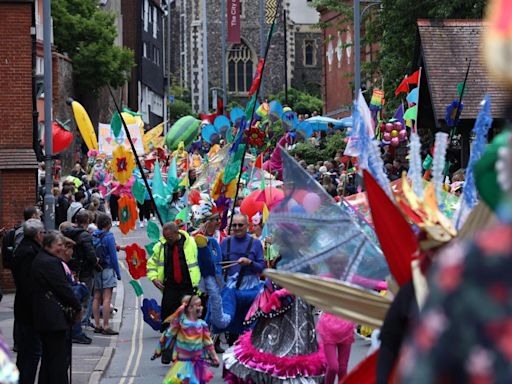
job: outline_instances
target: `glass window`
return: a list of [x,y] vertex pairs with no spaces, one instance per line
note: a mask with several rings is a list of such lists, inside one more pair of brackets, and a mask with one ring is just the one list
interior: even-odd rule
[[228,74],[229,88],[230,92],[239,93],[247,93],[251,86],[254,73],[254,56],[250,48],[243,42],[240,44],[236,44],[231,47],[228,57]]
[[307,66],[312,66],[316,65],[316,49],[314,40],[305,40],[304,43],[304,65]]

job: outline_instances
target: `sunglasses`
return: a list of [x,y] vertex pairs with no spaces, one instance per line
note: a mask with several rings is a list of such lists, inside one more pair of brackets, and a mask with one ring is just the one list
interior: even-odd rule
[[236,228],[242,228],[246,225],[244,224],[238,224],[236,223],[231,225],[233,226],[231,227]]

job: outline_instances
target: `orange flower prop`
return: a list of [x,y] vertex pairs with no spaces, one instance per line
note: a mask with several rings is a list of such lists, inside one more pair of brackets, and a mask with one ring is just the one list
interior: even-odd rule
[[116,179],[122,184],[127,183],[131,176],[135,168],[135,161],[133,153],[129,150],[127,150],[124,146],[120,145],[112,152],[113,158],[111,162],[111,168],[113,172]]
[[259,147],[263,146],[265,139],[265,132],[262,130],[256,125],[255,125],[246,131],[247,137],[247,143],[250,145],[255,147]]
[[232,199],[235,197],[237,185],[237,178],[234,179],[227,185],[222,182],[224,171],[223,169],[217,176],[211,190],[210,194],[211,198],[215,201],[222,195],[228,198]]
[[146,257],[146,251],[139,246],[138,244],[134,243],[134,244],[127,246],[125,250],[126,254],[126,261],[128,265],[129,272],[133,279],[137,280],[142,277],[146,276],[147,272],[146,265],[147,262]]
[[127,234],[130,230],[135,229],[137,217],[138,216],[136,204],[135,199],[130,197],[127,195],[122,195],[118,202],[120,223],[119,226],[120,229],[123,234]]

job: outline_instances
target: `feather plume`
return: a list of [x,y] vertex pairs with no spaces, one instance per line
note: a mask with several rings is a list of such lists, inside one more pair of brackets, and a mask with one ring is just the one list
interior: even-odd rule
[[444,182],[444,174],[445,162],[448,139],[448,134],[443,132],[438,132],[435,136],[434,156],[433,163],[433,179],[437,202],[440,204],[442,200],[442,195],[441,195],[443,180]]

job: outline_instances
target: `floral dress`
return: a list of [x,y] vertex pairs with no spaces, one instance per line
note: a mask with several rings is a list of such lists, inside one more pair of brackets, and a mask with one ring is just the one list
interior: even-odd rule
[[454,242],[446,247],[438,257],[437,265],[430,278],[430,295],[421,314],[419,322],[408,344],[403,348],[400,369],[401,383],[512,383],[512,226],[503,225],[477,234],[471,243]]

